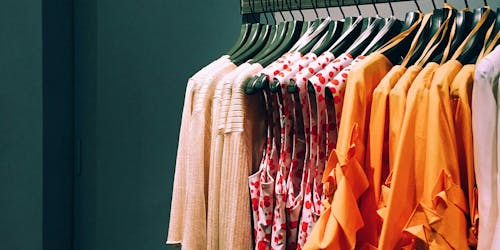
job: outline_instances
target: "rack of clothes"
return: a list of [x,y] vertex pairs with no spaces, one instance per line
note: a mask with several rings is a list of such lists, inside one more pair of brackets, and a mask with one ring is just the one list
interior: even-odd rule
[[[500,75],[500,9],[494,9],[486,4],[482,8],[458,10],[448,4],[424,14],[415,0],[417,11],[406,13],[404,21],[392,17],[344,17],[340,19],[318,18],[312,21],[294,20],[279,22],[263,14],[266,23],[244,23],[235,45],[223,56],[203,68],[191,77],[187,84],[179,140],[167,244],[178,244],[184,249],[429,249],[495,249],[500,248],[498,165],[498,82]],[[292,10],[290,1],[243,0],[252,11],[258,1],[264,12]],[[254,20],[255,12],[242,19]],[[315,9],[318,1],[311,0]]]

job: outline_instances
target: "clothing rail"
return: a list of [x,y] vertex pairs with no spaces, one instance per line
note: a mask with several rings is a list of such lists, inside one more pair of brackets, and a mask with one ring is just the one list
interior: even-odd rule
[[345,6],[362,5],[377,3],[401,2],[412,1],[410,0],[344,0],[240,0],[241,12],[242,15],[251,14],[256,14],[269,12],[273,12],[295,10],[303,10],[308,9]]

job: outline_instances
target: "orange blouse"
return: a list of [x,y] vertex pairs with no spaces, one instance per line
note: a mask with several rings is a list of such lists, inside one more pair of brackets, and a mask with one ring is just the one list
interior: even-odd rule
[[[326,199],[323,203],[324,208],[303,249],[353,249],[357,244],[376,244],[376,231],[373,225],[363,223],[366,219],[364,216],[363,203],[358,207],[358,200],[367,189],[369,184],[364,167],[364,147],[366,140],[366,133],[368,129],[368,117],[373,91],[380,81],[391,69],[392,65],[386,57],[379,53],[373,53],[362,62],[354,66],[348,77],[345,95],[343,113],[347,114],[340,124],[337,147],[331,154],[327,163],[323,178]],[[364,234],[357,234],[358,230],[365,226]]]
[[380,202],[380,198],[382,182],[387,178],[390,170],[389,164],[390,164],[388,153],[389,142],[388,139],[390,121],[389,120],[389,94],[392,88],[399,80],[406,70],[406,67],[399,65],[393,67],[389,73],[382,79],[380,83],[375,89],[373,93],[373,99],[371,108],[368,139],[367,165],[371,168],[368,169],[372,172],[371,183],[373,186],[374,197],[376,202]]
[[402,240],[404,235],[403,230],[408,226],[407,223],[413,212],[425,209],[418,206],[417,185],[421,185],[422,181],[416,181],[417,177],[422,178],[421,173],[415,174],[416,166],[425,165],[425,153],[427,125],[428,95],[428,91],[425,86],[431,82],[435,71],[439,65],[435,63],[429,63],[418,75],[414,80],[408,93],[404,116],[400,137],[397,148],[391,185],[391,191],[388,200],[388,206],[384,214],[385,218],[391,218],[384,221],[380,237],[379,245],[379,249],[386,250],[392,250],[409,243]]
[[477,188],[475,179],[474,166],[472,127],[471,100],[473,83],[474,79],[475,65],[470,64],[464,66],[456,76],[451,84],[450,93],[452,97],[452,104],[456,137],[456,141],[458,157],[458,161],[461,175],[461,184],[466,196],[468,200],[469,238],[469,245],[473,246],[477,245],[478,208],[477,207]]
[[422,69],[422,66],[414,65],[408,68],[393,87],[389,95],[389,120],[388,125],[389,129],[388,142],[389,169],[390,171],[381,188],[379,210],[378,212],[383,218],[386,211],[386,208],[390,191],[390,186],[397,146],[400,138],[401,128],[405,113],[407,93],[414,80]]
[[[437,215],[435,223],[417,214],[413,215],[410,223],[414,224],[414,230],[410,231],[432,249],[468,249],[467,234],[467,224],[465,216],[467,209],[466,203],[460,180],[461,171],[458,165],[458,161],[454,120],[449,92],[450,85],[462,66],[457,60],[450,60],[441,66],[435,73],[429,92],[429,109],[427,117],[427,145],[425,166],[418,166],[416,173],[423,173],[422,187],[417,186],[417,196],[421,205],[429,208]],[[416,229],[417,225],[424,227]],[[425,225],[430,226],[425,229]]]

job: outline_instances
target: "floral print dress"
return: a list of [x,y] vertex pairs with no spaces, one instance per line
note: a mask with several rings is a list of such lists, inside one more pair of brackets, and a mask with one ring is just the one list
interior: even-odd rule
[[297,249],[301,249],[305,243],[308,235],[311,231],[317,217],[313,215],[312,198],[312,184],[311,169],[315,164],[315,154],[313,136],[311,132],[316,129],[311,123],[315,123],[311,117],[311,106],[308,99],[307,79],[323,68],[334,59],[334,54],[327,52],[318,57],[306,67],[302,68],[296,76],[291,79],[297,85],[299,99],[302,106],[302,112],[304,120],[304,128],[306,141],[310,144],[305,146],[309,149],[307,153],[309,157],[306,158],[302,175],[301,192],[303,196],[302,212],[300,217],[297,240]]
[[[310,96],[316,104],[317,117],[316,146],[316,165],[314,173],[313,186],[313,204],[315,215],[319,217],[322,207],[322,202],[324,199],[323,186],[322,182],[323,172],[325,167],[327,154],[326,155],[327,145],[327,107],[325,99],[325,91],[326,83],[352,62],[352,57],[349,53],[344,53],[330,63],[322,70],[309,79],[309,84],[311,84],[315,92],[314,94]],[[337,137],[336,130],[330,131],[331,141],[336,141]]]

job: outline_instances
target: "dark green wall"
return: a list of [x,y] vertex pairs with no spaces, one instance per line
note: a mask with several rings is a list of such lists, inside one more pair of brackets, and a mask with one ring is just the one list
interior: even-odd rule
[[[232,44],[238,34],[240,21],[238,1],[201,1],[195,5],[181,1],[150,0],[146,1],[76,0],[5,0],[0,5],[0,139],[0,249],[69,249],[72,244],[78,249],[169,249],[164,243],[168,226],[171,194],[181,110],[187,79],[201,67],[222,55]],[[73,163],[82,169],[74,172]]]
[[110,0],[75,0],[75,67],[78,110],[77,132],[82,140],[82,174],[76,181],[76,230],[75,239],[76,249],[169,249],[164,243],[168,226],[171,194],[181,111],[187,79],[201,67],[222,55],[232,44],[238,35],[240,22],[239,1],[213,1],[149,0],[145,1],[123,0],[118,2]]
[[74,133],[73,129],[74,109],[73,62],[73,0],[43,0],[43,116],[43,230],[43,249],[52,250],[64,250],[71,249],[73,242],[73,138]]
[[43,134],[42,118],[43,114],[42,45],[42,8],[41,1],[27,0],[2,0],[0,4],[0,131],[0,237],[0,249],[41,249],[43,235],[42,234],[42,198]]
[[0,113],[1,117],[0,128],[0,249],[49,249],[54,250],[71,248],[72,242],[72,208],[73,129],[72,16],[72,0],[8,0],[0,3]]

